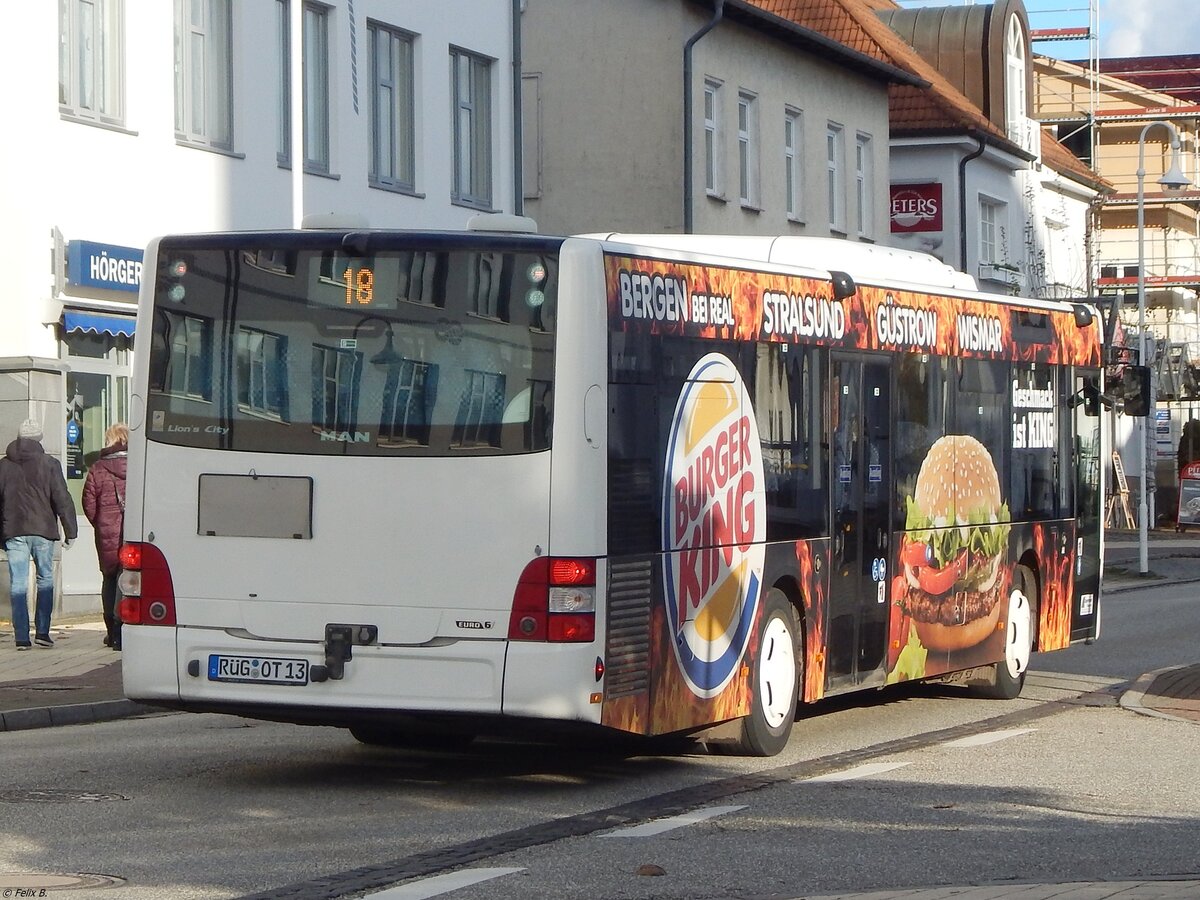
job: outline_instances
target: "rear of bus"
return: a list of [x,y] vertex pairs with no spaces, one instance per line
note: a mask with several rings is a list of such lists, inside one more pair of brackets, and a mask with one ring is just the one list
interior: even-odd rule
[[178,708],[362,729],[448,727],[472,732],[504,718],[595,722],[599,719],[596,597],[603,592],[604,476],[603,424],[604,308],[599,254],[597,244],[525,235],[318,231],[166,237],[150,244],[139,318],[122,588],[125,692],[132,699]]

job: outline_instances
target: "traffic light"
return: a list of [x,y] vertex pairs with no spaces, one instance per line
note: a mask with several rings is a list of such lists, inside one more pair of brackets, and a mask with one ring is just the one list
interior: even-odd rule
[[1124,414],[1128,416],[1141,417],[1148,416],[1153,408],[1151,389],[1151,372],[1149,367],[1143,366],[1127,366],[1123,374],[1118,396],[1124,401]]

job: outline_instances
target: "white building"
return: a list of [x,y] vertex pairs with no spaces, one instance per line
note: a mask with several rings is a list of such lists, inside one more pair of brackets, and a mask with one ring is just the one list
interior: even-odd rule
[[[477,211],[520,211],[513,96],[514,0],[474,0],[469,15],[449,15],[443,3],[337,0],[319,3],[296,0],[43,0],[14,8],[0,38],[0,68],[10,129],[0,147],[0,166],[7,174],[0,220],[0,268],[8,274],[0,302],[0,453],[27,416],[44,422],[46,451],[62,458],[77,507],[88,465],[99,451],[106,426],[138,414],[129,397],[130,360],[137,342],[133,320],[143,247],[151,236],[169,232],[290,227],[306,214],[351,213],[379,226],[458,229]],[[64,556],[60,583],[67,612],[96,609],[99,577],[90,531],[81,513],[80,545]],[[293,70],[303,70],[303,135],[291,119]],[[294,171],[292,147],[304,144],[303,175]],[[0,588],[7,588],[7,569],[0,566]]]

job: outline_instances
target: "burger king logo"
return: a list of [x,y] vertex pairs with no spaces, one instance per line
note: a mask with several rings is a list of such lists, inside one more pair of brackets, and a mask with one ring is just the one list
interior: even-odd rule
[[677,663],[690,689],[699,697],[710,698],[722,692],[737,670],[747,648],[759,601],[763,570],[766,521],[763,464],[757,424],[744,384],[734,364],[723,354],[710,353],[698,361],[684,385],[674,412],[667,448],[662,515],[666,609]]

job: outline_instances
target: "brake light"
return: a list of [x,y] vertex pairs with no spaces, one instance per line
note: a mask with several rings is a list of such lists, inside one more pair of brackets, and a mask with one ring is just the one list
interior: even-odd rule
[[595,638],[595,560],[584,558],[558,558],[540,557],[531,561],[522,572],[515,590],[508,636],[510,640],[554,642],[592,642]]
[[118,556],[123,569],[118,580],[118,587],[122,595],[117,608],[118,614],[124,624],[135,625],[176,625],[175,601],[171,573],[165,557],[155,545],[146,543],[127,543],[120,548]]

